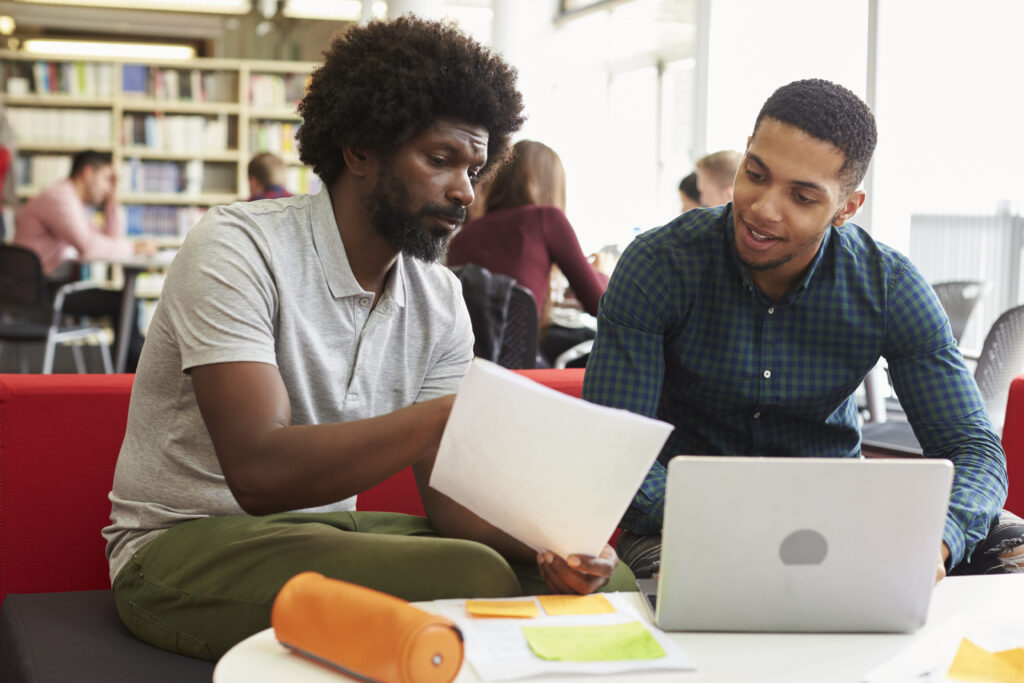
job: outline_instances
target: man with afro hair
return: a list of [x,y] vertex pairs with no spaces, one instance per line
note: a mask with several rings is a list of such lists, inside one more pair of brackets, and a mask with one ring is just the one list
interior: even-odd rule
[[[554,557],[532,551],[426,485],[456,390],[472,359],[473,333],[457,279],[436,260],[464,219],[478,179],[501,161],[524,118],[514,68],[450,25],[406,17],[353,28],[332,43],[301,104],[300,154],[324,180],[319,194],[216,207],[192,230],[169,272],[134,382],[128,424],[113,483],[111,525],[104,530],[116,603],[123,622],[139,639],[169,650],[213,661],[246,636],[268,627],[272,603],[280,587],[294,574],[310,570],[414,600],[626,588],[632,577],[608,546],[600,557]],[[355,511],[356,495],[412,465],[429,520],[409,515]]]
[[[873,113],[854,93],[834,83],[812,78],[782,86],[767,100],[757,118],[736,176],[731,204],[689,211],[663,227],[642,234],[623,253],[600,305],[597,337],[586,370],[584,398],[672,422],[676,428],[624,517],[617,550],[639,577],[659,566],[667,459],[678,454],[814,457],[861,457],[861,435],[854,393],[882,356],[887,360],[892,379],[926,457],[950,459],[957,468],[941,548],[936,548],[936,580],[947,573],[1001,572],[1024,568],[1024,530],[1019,519],[1000,511],[1008,487],[1004,455],[976,385],[951,334],[948,320],[931,287],[909,260],[849,221],[865,201],[865,191],[858,189],[870,163],[877,137]],[[885,557],[865,557],[866,563],[885,563]]]

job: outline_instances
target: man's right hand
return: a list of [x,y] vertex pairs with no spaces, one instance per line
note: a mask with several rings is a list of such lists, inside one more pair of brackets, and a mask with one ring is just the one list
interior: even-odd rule
[[152,257],[156,255],[159,249],[159,248],[156,242],[151,240],[139,240],[134,242],[133,249],[134,254],[148,257]]

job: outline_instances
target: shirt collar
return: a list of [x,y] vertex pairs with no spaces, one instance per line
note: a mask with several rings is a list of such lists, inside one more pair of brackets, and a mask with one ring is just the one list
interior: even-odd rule
[[[735,241],[734,221],[732,204],[730,203],[722,213],[719,219],[729,254],[745,289],[766,297],[753,281],[747,268],[739,259]],[[814,258],[796,288],[780,302],[790,305],[800,293],[807,289],[814,275],[817,271],[828,246],[833,232],[836,228],[830,225]]]
[[[336,221],[328,189],[325,184],[312,198],[311,207],[312,230],[314,245],[332,296],[337,299],[365,294],[365,290],[360,285],[353,274]],[[381,301],[392,300],[400,307],[404,307],[406,298],[405,291],[405,260],[407,256],[400,254],[386,281]]]

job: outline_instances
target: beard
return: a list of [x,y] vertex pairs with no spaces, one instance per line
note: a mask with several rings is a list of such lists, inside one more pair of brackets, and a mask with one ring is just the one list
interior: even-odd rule
[[369,197],[371,223],[375,231],[385,239],[392,248],[422,261],[436,263],[445,252],[447,244],[453,233],[440,226],[433,226],[428,219],[435,217],[455,221],[460,224],[466,220],[466,208],[460,205],[425,204],[415,212],[409,209],[412,202],[407,184],[394,174],[389,167],[383,166],[376,186]]

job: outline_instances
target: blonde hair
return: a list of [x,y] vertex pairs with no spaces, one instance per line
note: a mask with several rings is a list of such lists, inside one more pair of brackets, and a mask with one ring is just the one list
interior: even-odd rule
[[696,162],[695,167],[707,175],[718,187],[732,187],[742,157],[742,153],[732,150],[722,150],[704,156]]
[[511,160],[499,170],[486,186],[486,211],[529,205],[551,205],[564,210],[566,202],[565,171],[559,156],[548,146],[536,141],[522,140],[513,145]]

